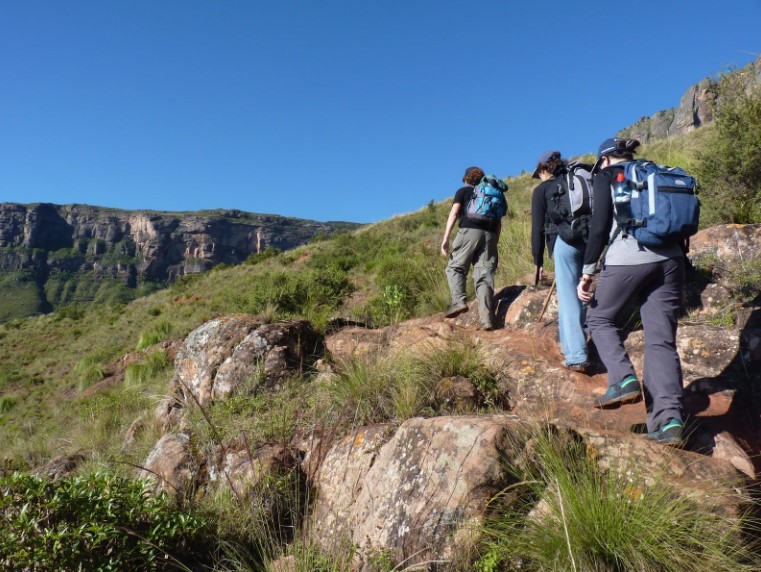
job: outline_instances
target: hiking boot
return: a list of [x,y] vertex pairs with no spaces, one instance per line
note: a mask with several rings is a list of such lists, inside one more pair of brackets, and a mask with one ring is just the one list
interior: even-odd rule
[[585,374],[589,368],[590,364],[586,361],[579,363],[569,364],[563,363],[563,367],[572,371]]
[[637,401],[641,397],[641,392],[639,383],[635,376],[629,375],[620,382],[609,387],[607,391],[601,396],[595,398],[594,403],[596,407],[603,408],[615,405]]
[[657,430],[646,435],[646,439],[663,444],[675,446],[681,446],[683,443],[683,439],[682,434],[684,427],[683,423],[677,419],[671,419],[670,421]]
[[445,318],[452,318],[457,316],[463,313],[468,311],[468,305],[463,301],[450,304],[445,313]]

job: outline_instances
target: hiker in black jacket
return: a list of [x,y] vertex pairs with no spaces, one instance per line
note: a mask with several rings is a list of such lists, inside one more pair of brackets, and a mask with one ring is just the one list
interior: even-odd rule
[[564,367],[582,373],[588,369],[586,335],[584,331],[585,311],[576,294],[576,285],[581,274],[584,249],[584,239],[566,242],[557,233],[557,227],[550,223],[548,208],[559,189],[559,178],[565,171],[565,165],[558,150],[541,154],[532,177],[543,180],[534,190],[532,197],[532,253],[538,279],[544,279],[544,247],[546,242],[551,257],[554,252],[555,272],[558,300],[558,326],[561,349],[564,356]]

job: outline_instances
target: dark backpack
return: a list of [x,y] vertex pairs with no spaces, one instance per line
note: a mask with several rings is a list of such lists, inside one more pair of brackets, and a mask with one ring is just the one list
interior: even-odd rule
[[616,221],[621,231],[632,236],[640,243],[647,246],[655,246],[682,241],[697,233],[700,213],[700,202],[697,196],[697,180],[681,168],[665,166],[642,160],[627,162],[622,164],[627,185],[631,191],[630,211],[624,216],[620,213],[616,213]]
[[507,213],[507,204],[504,194],[508,189],[507,185],[503,180],[491,175],[487,175],[482,178],[480,183],[473,188],[472,195],[466,206],[464,213],[465,217],[473,221],[484,223],[498,222]]
[[575,242],[587,239],[593,206],[592,180],[591,169],[589,165],[577,163],[569,163],[565,173],[557,177],[557,186],[547,205],[548,228],[556,229],[557,234],[566,242]]

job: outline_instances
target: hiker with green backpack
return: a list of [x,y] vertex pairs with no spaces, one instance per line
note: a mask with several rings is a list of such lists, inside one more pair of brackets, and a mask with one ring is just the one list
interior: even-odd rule
[[[698,230],[699,203],[695,194],[696,181],[680,169],[661,166],[648,161],[635,161],[633,156],[639,144],[638,140],[612,138],[604,141],[599,147],[593,182],[594,207],[582,274],[577,289],[579,299],[590,304],[587,319],[596,349],[608,372],[608,389],[593,401],[597,408],[609,408],[640,400],[643,390],[647,415],[647,440],[677,446],[683,444],[684,436],[682,369],[676,346],[676,335],[685,278],[684,241]],[[640,314],[645,340],[642,388],[624,346],[617,318],[628,301],[636,297],[641,301]],[[593,276],[602,254],[602,267],[596,289],[592,288]]]
[[[446,274],[451,294],[451,302],[444,315],[449,319],[468,311],[466,296],[466,279],[471,266],[473,267],[473,277],[478,305],[481,328],[487,331],[493,330],[496,326],[493,304],[494,281],[498,260],[497,246],[501,229],[501,220],[507,211],[507,203],[504,196],[507,186],[504,181],[492,175],[485,175],[483,170],[478,167],[469,167],[462,178],[465,185],[456,192],[448,218],[441,246],[442,255],[449,257]],[[454,226],[459,220],[459,229],[450,250],[449,238]]]
[[541,154],[532,177],[542,180],[532,193],[532,254],[536,268],[537,281],[544,277],[544,252],[545,244],[555,263],[555,282],[558,298],[558,329],[561,348],[564,358],[563,366],[573,371],[586,373],[588,366],[586,335],[584,331],[585,315],[584,305],[576,296],[576,286],[581,275],[588,224],[592,212],[590,167],[573,163],[569,164],[562,159],[559,150]]

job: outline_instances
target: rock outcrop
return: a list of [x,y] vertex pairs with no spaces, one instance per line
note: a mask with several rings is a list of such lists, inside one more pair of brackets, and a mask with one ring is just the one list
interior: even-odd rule
[[[718,79],[708,78],[693,85],[686,91],[677,107],[660,111],[651,116],[645,116],[634,124],[620,131],[616,136],[636,138],[645,143],[677,135],[682,135],[713,121],[713,107],[718,94]],[[748,86],[752,88],[761,84],[761,56],[756,61],[732,73],[746,76]]]
[[[100,286],[120,285],[127,294],[146,284],[161,288],[181,276],[206,271],[221,263],[236,264],[268,247],[287,250],[305,243],[318,235],[328,235],[340,230],[357,228],[357,224],[334,222],[326,223],[268,215],[253,214],[235,210],[191,213],[168,213],[145,211],[125,211],[81,205],[22,204],[4,203],[0,205],[0,295],[14,295],[24,283],[32,290],[29,301],[7,316],[0,315],[0,320],[43,312],[71,302],[87,302],[107,297]],[[4,274],[15,279],[9,284],[2,280]]]

